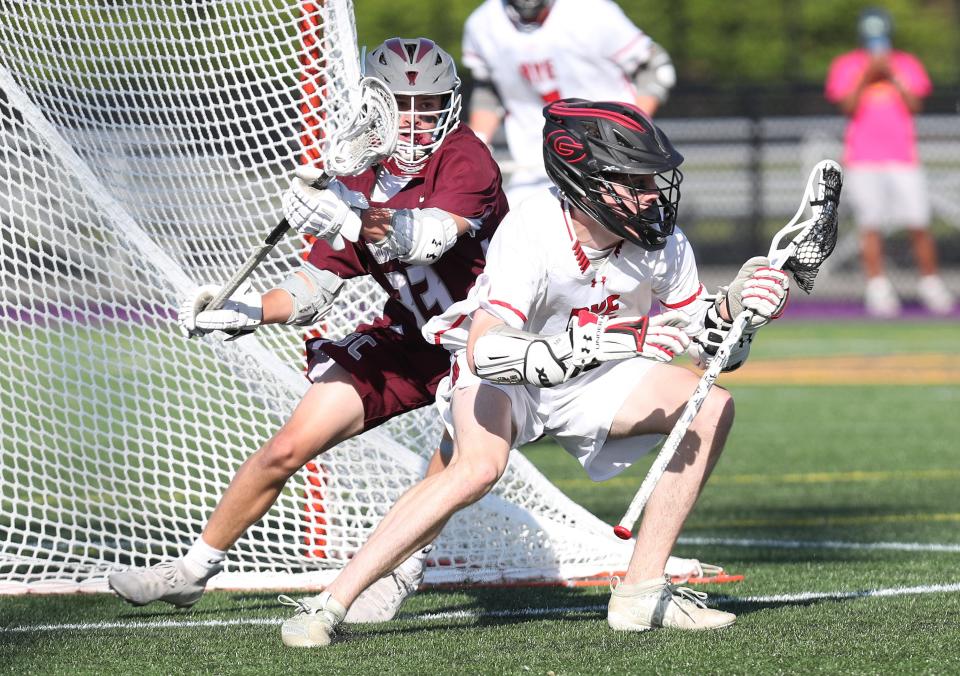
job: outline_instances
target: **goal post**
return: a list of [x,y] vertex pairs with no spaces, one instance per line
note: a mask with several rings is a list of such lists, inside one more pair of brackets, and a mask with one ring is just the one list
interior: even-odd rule
[[[356,44],[344,44],[333,36],[355,35],[351,2],[341,0],[349,26],[335,26],[330,0],[252,0],[241,3],[197,3],[192,0],[145,0],[135,3],[35,0],[7,5],[0,26],[0,429],[0,593],[104,591],[108,573],[130,566],[146,566],[183,553],[195,539],[238,466],[286,420],[305,390],[301,336],[289,327],[268,327],[240,341],[184,340],[175,327],[175,306],[183,292],[199,283],[223,281],[246,257],[281,213],[280,198],[298,161],[323,159],[323,141],[337,116],[336,81],[358,67]],[[230,550],[225,571],[210,582],[216,588],[316,587],[327,582],[349,559],[399,495],[419,479],[442,431],[432,407],[397,418],[332,450],[290,480],[275,507]],[[431,556],[426,582],[497,582],[584,577],[624,568],[630,552],[599,520],[564,495],[517,452],[493,494],[451,519]],[[323,325],[328,335],[342,336],[379,309],[384,296],[370,279],[350,283]],[[251,280],[260,291],[274,285],[298,259],[303,245],[292,236],[279,244]]]

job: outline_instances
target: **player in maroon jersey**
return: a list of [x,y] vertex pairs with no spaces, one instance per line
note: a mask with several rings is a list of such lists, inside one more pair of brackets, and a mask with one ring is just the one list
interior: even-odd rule
[[[332,181],[324,191],[310,187],[318,171],[302,166],[283,200],[286,219],[301,233],[318,237],[306,261],[281,284],[263,294],[240,291],[219,310],[203,310],[219,289],[203,285],[189,294],[181,306],[178,320],[185,333],[245,332],[270,323],[310,326],[330,310],[345,280],[371,274],[389,295],[380,318],[338,341],[319,338],[307,342],[308,378],[313,383],[285,425],[240,467],[197,541],[184,557],[147,568],[110,575],[109,584],[118,595],[136,606],[159,600],[187,608],[201,598],[207,581],[222,569],[225,553],[275,502],[289,477],[322,452],[393,417],[434,402],[437,385],[449,369],[450,355],[442,346],[426,344],[420,333],[423,323],[464,298],[484,265],[484,248],[507,209],[498,168],[485,145],[460,121],[460,83],[452,57],[430,40],[391,38],[370,52],[366,60],[366,74],[384,80],[396,97],[400,116],[400,137],[393,157],[359,175]],[[378,588],[349,621],[379,621],[392,618],[403,599],[421,582],[424,551],[416,553]],[[438,455],[427,472],[442,468]]]

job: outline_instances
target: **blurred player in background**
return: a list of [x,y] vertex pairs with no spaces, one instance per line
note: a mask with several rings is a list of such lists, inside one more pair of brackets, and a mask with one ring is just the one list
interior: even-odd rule
[[[240,467],[196,543],[184,557],[148,568],[110,575],[109,584],[118,595],[137,606],[160,600],[185,608],[199,600],[210,577],[221,571],[227,550],[274,504],[288,479],[318,454],[397,415],[434,402],[437,384],[449,369],[449,353],[441,347],[425,343],[419,330],[425,321],[463,298],[483,267],[485,247],[507,209],[500,173],[487,147],[460,121],[460,80],[451,56],[428,39],[390,39],[371,51],[366,59],[365,74],[381,79],[396,96],[400,117],[399,143],[391,158],[358,175],[334,180],[322,191],[310,187],[319,172],[302,166],[283,201],[286,220],[302,234],[318,237],[305,263],[277,287],[263,294],[238,292],[221,310],[204,311],[219,287],[200,286],[183,301],[178,320],[186,333],[247,332],[272,323],[311,327],[333,306],[345,280],[371,274],[389,296],[380,318],[340,340],[314,339],[307,342],[309,389],[285,425]],[[350,619],[354,622],[390,620],[405,596],[421,582],[425,551],[421,549],[369,591]],[[428,473],[443,467],[438,454],[430,465]]]
[[867,311],[874,316],[889,317],[899,314],[900,301],[884,270],[883,235],[897,227],[909,227],[914,257],[920,274],[918,296],[928,310],[937,314],[949,314],[955,301],[939,275],[935,242],[929,231],[930,207],[926,183],[919,161],[913,117],[921,109],[922,99],[930,94],[932,87],[922,63],[912,54],[891,49],[892,19],[883,9],[871,8],[861,14],[858,24],[861,47],[836,58],[829,68],[825,90],[826,98],[836,104],[850,118],[845,135],[845,163],[844,194],[846,203],[852,206],[855,220],[861,232],[861,253],[866,279],[865,303]]
[[562,98],[573,97],[634,103],[650,116],[664,103],[676,77],[673,65],[666,51],[634,25],[612,0],[487,0],[466,19],[463,41],[463,63],[472,73],[474,83],[469,106],[469,125],[481,139],[491,142],[502,118],[514,169],[506,190],[512,208],[517,206],[526,195],[551,185],[543,166],[541,137],[544,105]]
[[[427,322],[423,332],[428,341],[445,344],[457,355],[450,375],[439,385],[437,405],[455,443],[453,459],[443,471],[420,482],[400,498],[369,539],[322,595],[295,603],[299,612],[282,626],[284,643],[307,647],[329,645],[353,600],[368,586],[435,537],[454,513],[484,497],[504,473],[510,450],[546,434],[577,458],[594,481],[611,479],[657,445],[674,426],[699,379],[693,371],[667,363],[688,349],[699,365],[706,367],[731,327],[731,319],[746,308],[755,312],[741,342],[732,349],[728,371],[745,362],[755,333],[783,310],[789,285],[787,277],[764,257],[749,259],[729,286],[714,296],[705,293],[689,241],[676,226],[683,158],[648,117],[631,104],[566,99],[548,105],[542,143],[547,172],[557,187],[531,196],[508,214],[490,243],[485,271],[466,299]],[[643,631],[659,627],[700,630],[730,626],[735,615],[705,606],[704,594],[673,585],[663,574],[668,555],[722,451],[734,417],[730,393],[714,387],[646,507],[626,576],[612,581],[607,623],[617,631]],[[668,311],[649,318],[655,300]]]

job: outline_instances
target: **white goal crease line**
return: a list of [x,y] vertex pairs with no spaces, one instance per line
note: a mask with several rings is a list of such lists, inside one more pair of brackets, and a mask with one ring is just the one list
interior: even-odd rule
[[[176,628],[217,628],[233,626],[278,626],[284,618],[261,617],[229,620],[202,620],[190,621],[170,620],[119,622],[70,623],[0,627],[0,635],[17,633],[122,629],[142,630]],[[835,600],[927,594],[936,594],[960,592],[960,582],[956,583],[850,591],[824,592],[810,592],[761,596],[733,596],[717,595],[711,596],[711,602],[744,604],[755,603],[800,603],[815,600]],[[606,604],[542,608],[509,609],[490,611],[477,611],[469,610],[409,615],[401,614],[398,619],[426,621],[466,619],[537,617],[589,612],[593,613],[605,610]]]
[[792,540],[706,537],[690,536],[681,536],[678,540],[678,544],[687,545],[712,546],[721,546],[784,549],[836,549],[869,550],[914,551],[960,553],[960,544],[923,543],[883,542],[864,542],[809,540]]

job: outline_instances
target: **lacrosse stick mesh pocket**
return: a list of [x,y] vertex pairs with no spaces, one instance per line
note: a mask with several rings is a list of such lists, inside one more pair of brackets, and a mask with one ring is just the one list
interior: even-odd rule
[[812,291],[815,279],[821,265],[831,254],[836,246],[838,234],[838,215],[839,199],[842,186],[842,178],[840,172],[835,169],[825,169],[822,178],[824,193],[822,199],[812,202],[813,207],[819,207],[820,211],[816,222],[804,232],[793,254],[784,265],[784,269],[791,271],[798,285],[808,294]]

